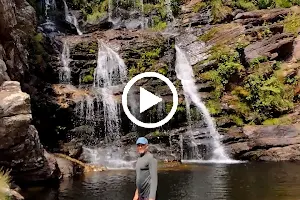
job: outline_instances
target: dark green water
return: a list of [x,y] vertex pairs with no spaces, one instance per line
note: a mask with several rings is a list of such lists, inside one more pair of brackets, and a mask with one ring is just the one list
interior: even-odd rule
[[[300,163],[294,163],[283,162],[279,163],[248,163],[224,165],[224,164],[200,164],[192,168],[176,170],[165,170],[159,171],[158,195],[157,200],[209,200],[213,199],[242,200],[291,200],[300,198]],[[131,200],[135,189],[135,171],[123,170],[125,171],[118,171],[91,173],[81,177],[67,181],[62,182],[58,188],[50,188],[28,191],[25,195],[26,199],[31,200],[127,200]]]

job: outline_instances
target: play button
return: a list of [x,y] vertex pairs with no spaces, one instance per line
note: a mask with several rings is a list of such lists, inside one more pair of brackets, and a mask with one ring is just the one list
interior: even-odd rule
[[[134,77],[128,82],[123,91],[122,98],[122,103],[123,109],[125,113],[130,120],[137,125],[141,127],[148,128],[154,128],[159,127],[163,125],[169,121],[174,115],[176,111],[178,104],[178,95],[175,87],[171,81],[169,79],[162,75],[158,73],[154,72],[146,72],[138,75]],[[128,107],[128,101],[127,97],[130,89],[137,81],[143,78],[153,78],[153,77],[159,79],[168,85],[172,93],[172,107],[170,111],[166,117],[160,121],[155,123],[145,123],[139,120],[134,116],[133,116]],[[142,87],[140,87],[140,109],[139,109],[141,114],[142,113],[157,104],[163,101],[163,99],[153,94]]]
[[162,98],[159,97],[144,89],[145,88],[140,87],[140,113],[145,112],[143,111],[147,110],[158,103],[162,101]]

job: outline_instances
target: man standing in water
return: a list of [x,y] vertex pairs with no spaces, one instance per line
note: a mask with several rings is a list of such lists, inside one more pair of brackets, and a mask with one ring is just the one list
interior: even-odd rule
[[133,200],[155,200],[156,196],[157,186],[158,182],[157,167],[157,161],[153,156],[148,150],[148,141],[145,137],[140,137],[136,142],[137,146],[137,150],[139,154],[139,157],[136,164],[136,188],[137,186]]

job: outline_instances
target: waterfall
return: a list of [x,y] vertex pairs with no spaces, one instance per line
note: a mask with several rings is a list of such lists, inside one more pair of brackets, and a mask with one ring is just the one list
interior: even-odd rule
[[169,22],[173,22],[175,18],[174,18],[171,8],[171,1],[169,0],[165,0],[166,9],[167,13],[167,17],[169,21]]
[[127,69],[125,64],[123,60],[119,55],[100,40],[98,42],[98,51],[97,68],[95,69],[94,76],[94,87],[109,87],[114,85],[121,84],[125,83],[125,82],[127,78]]
[[145,27],[145,23],[144,10],[144,5],[143,0],[140,0],[141,8],[142,22],[142,29],[146,28]]
[[[100,40],[98,40],[98,53],[97,66],[94,72],[94,81],[92,89],[95,95],[97,107],[92,109],[97,113],[103,113],[104,127],[105,139],[105,143],[100,146],[102,147],[84,147],[83,155],[84,159],[93,164],[105,165],[109,168],[132,168],[134,158],[132,150],[126,150],[120,143],[120,109],[116,98],[114,95],[114,88],[122,86],[127,79],[127,69],[125,64],[121,57],[113,50]],[[129,159],[124,160],[125,157]]]
[[162,120],[164,118],[165,112],[165,101],[161,101],[161,102],[157,104],[157,116],[158,120]]
[[83,33],[80,31],[79,26],[77,19],[74,15],[70,13],[66,2],[67,1],[63,0],[64,4],[65,16],[65,20],[70,23],[74,25],[77,31],[78,35],[82,35]]
[[105,133],[109,135],[107,135],[106,139],[111,140],[115,139],[119,137],[119,110],[117,102],[113,94],[113,86],[125,83],[127,76],[127,71],[126,66],[124,62],[116,52],[115,52],[105,44],[101,41],[98,41],[98,52],[97,67],[94,73],[94,87],[98,93],[99,99],[101,98],[103,104],[103,108],[105,125]]
[[177,76],[181,81],[183,88],[185,96],[188,96],[191,101],[192,102],[193,102],[202,113],[205,121],[207,125],[211,136],[212,136],[213,142],[213,157],[210,159],[217,161],[231,161],[227,155],[220,141],[220,136],[217,130],[216,129],[214,122],[208,110],[202,101],[198,93],[197,87],[196,87],[192,68],[184,53],[182,51],[178,46],[175,46],[176,52],[176,63],[175,68]]
[[108,0],[108,21],[111,22],[112,20],[112,9],[113,7],[112,2],[113,4],[112,0]]
[[[117,148],[116,146],[113,146],[109,147],[101,147],[96,149],[92,149],[84,147],[83,146],[83,151],[82,156],[84,160],[88,160],[90,164],[106,166],[110,169],[134,169],[134,164],[136,161],[135,159],[137,155],[134,147],[130,147],[126,149],[122,148]],[[125,157],[128,159],[124,160],[124,158]]]
[[46,21],[50,20],[49,15],[49,11],[52,10],[56,10],[56,4],[55,0],[44,0],[45,7],[45,11]]
[[94,119],[95,119],[94,104],[94,97],[93,97],[89,95],[84,95],[84,97],[80,100],[75,109],[76,113],[80,120],[86,124],[93,125]]
[[60,70],[59,77],[60,82],[63,83],[70,84],[71,76],[71,71],[69,67],[70,59],[70,53],[69,44],[68,46],[67,41],[64,41],[63,46],[63,48],[61,56],[61,61],[63,66]]
[[56,26],[53,18],[54,16],[50,13],[56,10],[56,4],[55,0],[44,0],[40,2],[42,7],[44,8],[44,12],[45,20],[43,23],[41,23],[39,27],[43,28],[44,29],[48,31],[46,32],[52,32],[56,31]]

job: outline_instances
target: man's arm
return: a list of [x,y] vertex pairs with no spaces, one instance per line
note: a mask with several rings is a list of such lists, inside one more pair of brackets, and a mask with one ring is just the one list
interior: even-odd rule
[[154,158],[152,158],[149,165],[150,174],[151,178],[150,189],[149,200],[155,200],[156,196],[157,187],[158,183],[157,166],[157,160]]
[[133,200],[138,200],[139,196],[138,198],[138,189],[136,189],[135,194]]

